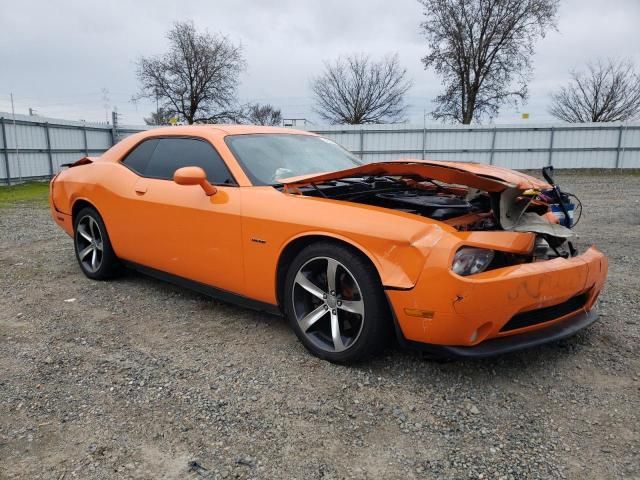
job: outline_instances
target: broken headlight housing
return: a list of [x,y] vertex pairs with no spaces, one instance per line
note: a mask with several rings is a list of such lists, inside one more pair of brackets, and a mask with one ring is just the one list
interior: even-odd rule
[[471,275],[485,271],[494,258],[495,252],[492,250],[470,247],[461,247],[456,253],[454,257],[451,269],[455,273],[462,276],[466,276]]
[[539,261],[548,260],[551,252],[552,254],[553,252],[547,240],[543,236],[538,236],[535,241],[533,253],[533,261]]
[[578,252],[571,242],[562,238],[558,238],[539,236],[536,239],[533,252],[533,262],[548,260],[556,258],[569,258],[575,256]]

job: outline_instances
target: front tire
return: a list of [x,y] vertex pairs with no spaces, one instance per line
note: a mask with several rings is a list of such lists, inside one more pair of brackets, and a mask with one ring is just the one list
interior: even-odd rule
[[306,247],[296,256],[287,273],[284,290],[285,313],[297,337],[310,352],[320,358],[337,363],[351,363],[363,360],[379,353],[385,345],[389,335],[390,325],[388,305],[376,270],[363,255],[344,246],[329,242],[320,242]]
[[112,278],[120,273],[120,264],[111,245],[105,224],[97,211],[91,207],[85,207],[77,214],[74,223],[74,242],[75,252],[80,268],[87,277],[96,280],[104,280]]

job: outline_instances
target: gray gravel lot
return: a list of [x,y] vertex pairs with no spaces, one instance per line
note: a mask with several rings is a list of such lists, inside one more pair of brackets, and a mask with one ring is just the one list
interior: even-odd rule
[[640,176],[590,173],[558,175],[561,185],[582,197],[586,212],[578,228],[581,245],[595,243],[608,254],[611,264],[608,284],[600,302],[601,321],[572,339],[530,351],[482,361],[433,362],[416,353],[390,348],[385,355],[367,364],[349,368],[333,365],[309,356],[282,319],[220,303],[194,293],[135,274],[110,282],[95,282],[83,277],[75,261],[71,240],[53,224],[44,205],[25,203],[0,210],[0,478],[56,479],[85,478],[558,478],[640,478],[640,363],[638,342],[640,330]]

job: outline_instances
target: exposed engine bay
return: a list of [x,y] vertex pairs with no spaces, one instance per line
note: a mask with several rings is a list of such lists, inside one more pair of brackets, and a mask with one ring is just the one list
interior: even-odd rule
[[551,188],[524,190],[507,185],[500,191],[485,191],[471,186],[447,183],[412,175],[375,175],[359,177],[348,177],[312,182],[295,187],[295,193],[299,194],[371,205],[425,217],[445,223],[460,231],[511,231],[536,233],[536,243],[531,255],[515,263],[544,260],[560,257],[567,258],[578,254],[570,240],[574,235],[570,229],[579,221],[574,219],[574,201],[581,207],[578,200],[574,195],[561,192],[551,179],[552,168],[546,167],[542,172]]

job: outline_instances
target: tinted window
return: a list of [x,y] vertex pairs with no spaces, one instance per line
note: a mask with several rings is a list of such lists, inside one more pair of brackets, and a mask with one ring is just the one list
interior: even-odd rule
[[123,163],[133,170],[143,176],[150,159],[158,143],[159,139],[151,139],[145,141],[138,145],[135,149],[131,151],[123,161]]
[[202,140],[183,138],[161,138],[143,174],[148,177],[167,179],[172,179],[174,174],[177,169],[188,166],[197,166],[203,168],[207,175],[207,179],[214,184],[231,184],[235,183],[224,162],[213,147],[207,142]]

